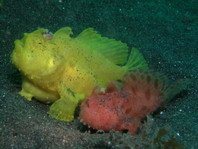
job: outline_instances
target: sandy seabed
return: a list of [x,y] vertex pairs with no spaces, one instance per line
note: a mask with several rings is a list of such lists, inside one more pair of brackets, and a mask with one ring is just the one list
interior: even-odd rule
[[118,0],[114,2],[110,0],[91,1],[81,0],[77,1],[39,0],[20,1],[10,0],[1,0],[0,3],[0,67],[0,131],[0,146],[4,148],[12,148],[16,149],[29,148],[59,148],[92,149],[99,148],[103,149],[132,148],[152,148],[154,147],[145,140],[140,139],[141,133],[135,137],[131,137],[128,133],[115,132],[105,133],[97,133],[81,125],[77,119],[71,123],[66,123],[55,120],[47,116],[48,106],[35,101],[29,102],[24,100],[18,94],[21,84],[21,78],[19,72],[14,68],[10,62],[10,54],[14,46],[14,40],[22,37],[23,32],[30,32],[39,27],[47,28],[53,32],[59,28],[65,26],[71,26],[76,34],[88,27],[93,27],[103,35],[108,37],[117,39],[127,43],[130,47],[134,46],[140,49],[148,62],[151,69],[165,74],[173,81],[180,78],[188,78],[192,80],[192,84],[188,88],[188,90],[176,97],[164,110],[153,115],[153,121],[152,126],[149,125],[149,133],[154,134],[160,128],[168,128],[171,134],[188,149],[193,149],[198,148],[198,90],[197,92],[198,52],[197,46],[198,40],[198,28],[197,7],[194,0],[184,1],[170,0],[146,1],[148,0],[136,1]]

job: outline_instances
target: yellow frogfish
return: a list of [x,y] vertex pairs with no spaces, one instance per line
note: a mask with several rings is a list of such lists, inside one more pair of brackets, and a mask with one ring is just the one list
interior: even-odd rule
[[77,106],[90,95],[95,88],[98,87],[102,90],[104,90],[110,82],[117,80],[122,80],[123,76],[132,71],[139,69],[146,70],[148,67],[143,55],[135,48],[129,49],[127,44],[102,36],[92,28],[88,28],[83,31],[77,36],[74,37],[70,27],[65,27],[60,29],[53,34],[46,29],[40,28],[30,33],[25,33],[23,39],[15,41],[15,47],[11,55],[12,62],[22,74],[22,90],[18,93],[30,101],[33,97],[38,100],[45,103],[52,103],[49,110],[49,115],[56,119],[66,121],[68,122],[73,120],[75,111]]

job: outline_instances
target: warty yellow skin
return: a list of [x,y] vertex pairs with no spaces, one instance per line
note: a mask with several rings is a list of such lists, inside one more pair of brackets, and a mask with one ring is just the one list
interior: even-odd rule
[[[48,30],[41,28],[31,33],[25,33],[23,39],[15,41],[15,47],[11,56],[12,61],[23,75],[22,89],[19,94],[30,100],[34,97],[38,100],[47,103],[53,103],[50,108],[49,114],[54,118],[65,121],[72,121],[74,117],[74,113],[76,108],[80,102],[90,95],[94,88],[97,87],[102,89],[105,88],[108,83],[115,80],[121,80],[124,75],[128,72],[138,68],[147,69],[147,66],[141,54],[135,48],[133,56],[129,57],[134,60],[129,60],[128,64],[121,66],[117,65],[127,62],[128,47],[124,43],[103,37],[102,37],[90,28],[83,31],[80,35],[75,38],[71,38],[72,32],[70,27],[63,27],[53,34],[48,32]],[[112,56],[107,53],[105,56],[105,48],[109,47],[112,48]],[[119,47],[114,50],[113,47]],[[93,38],[92,42],[88,42]],[[101,47],[99,46],[101,41]],[[119,53],[118,48],[121,52]],[[134,58],[135,56],[139,58]]]

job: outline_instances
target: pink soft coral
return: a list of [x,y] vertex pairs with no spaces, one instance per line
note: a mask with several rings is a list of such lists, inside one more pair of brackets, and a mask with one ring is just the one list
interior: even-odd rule
[[128,130],[130,133],[135,134],[139,127],[142,119],[147,115],[155,111],[159,107],[160,107],[164,100],[166,92],[166,88],[165,81],[160,81],[164,79],[159,79],[158,75],[154,76],[147,73],[135,72],[128,75],[124,78],[123,82],[123,86],[120,90],[115,84],[111,83],[108,87],[104,93],[100,92],[94,91],[91,96],[87,98],[88,99],[81,104],[80,120],[93,128],[106,131],[113,130],[117,130],[119,131],[124,130]]

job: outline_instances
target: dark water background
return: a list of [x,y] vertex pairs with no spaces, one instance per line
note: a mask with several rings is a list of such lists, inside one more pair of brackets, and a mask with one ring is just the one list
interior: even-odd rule
[[[187,91],[174,99],[161,113],[154,115],[154,123],[151,128],[150,132],[156,133],[157,129],[164,127],[168,128],[171,134],[175,136],[179,143],[185,144],[185,148],[194,149],[198,148],[198,94],[197,90],[198,63],[198,2],[194,0],[120,0],[115,1],[107,0],[89,1],[85,0],[67,1],[69,0],[0,0],[0,85],[0,148],[63,148],[111,148],[132,148],[136,142],[140,147],[149,143],[144,140],[132,141],[129,134],[115,133],[105,133],[99,134],[86,132],[82,127],[78,120],[68,124],[51,119],[47,114],[48,106],[35,101],[31,102],[24,101],[17,93],[20,89],[20,76],[16,69],[10,63],[10,54],[14,46],[14,40],[22,37],[24,32],[30,32],[34,30],[38,27],[48,28],[52,32],[64,26],[70,26],[76,34],[88,27],[93,27],[103,35],[109,37],[121,40],[131,46],[138,47],[144,55],[149,64],[150,68],[163,73],[173,80],[180,78],[190,78],[192,82]],[[152,148],[152,146],[146,146],[145,148]]]

